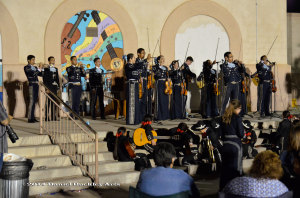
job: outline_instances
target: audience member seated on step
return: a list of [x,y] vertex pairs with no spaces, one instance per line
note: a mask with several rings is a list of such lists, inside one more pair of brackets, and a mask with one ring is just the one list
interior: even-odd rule
[[145,114],[144,121],[142,123],[141,127],[139,127],[145,129],[145,131],[148,141],[151,141],[151,144],[146,144],[143,146],[150,154],[151,155],[152,155],[154,148],[152,148],[156,145],[156,141],[154,139],[152,132],[152,130],[154,130],[151,125],[153,119],[151,115],[147,114],[146,116]]
[[157,167],[150,169],[145,170],[141,172],[139,180],[137,185],[137,189],[149,195],[154,196],[163,196],[170,195],[186,191],[190,191],[190,197],[195,198],[199,198],[200,194],[192,178],[188,174],[181,170],[173,169],[173,164],[176,156],[176,152],[174,146],[169,143],[163,142],[157,144],[154,150],[154,160]]
[[146,154],[140,153],[135,153],[135,149],[136,147],[133,141],[129,136],[128,132],[127,132],[125,127],[120,127],[118,130],[116,135],[115,146],[113,154],[114,159],[116,160],[125,162],[126,161],[134,161],[135,165],[135,170],[139,171],[144,169],[147,168],[151,168],[151,164],[149,159],[147,158]]
[[288,150],[283,152],[281,155],[281,159],[284,172],[284,175],[281,181],[291,190],[294,191],[294,197],[300,198],[300,125],[296,126],[292,127],[290,134],[290,142],[288,148]]
[[[214,163],[211,161],[212,159],[210,156],[210,151],[212,151],[214,155],[216,162],[220,163],[221,161],[220,156],[219,158],[219,153],[218,149],[222,147],[219,136],[218,131],[217,133],[215,129],[219,127],[220,125],[215,122],[207,120],[202,120],[204,121],[199,121],[190,128],[194,131],[194,133],[201,137],[201,142],[199,145],[199,152],[198,156],[199,160],[203,161],[204,162],[209,162]],[[207,146],[210,145],[209,147]]]
[[257,140],[257,137],[255,131],[253,130],[253,126],[252,126],[250,121],[248,120],[244,120],[243,123],[244,128],[245,132],[245,136],[242,140],[243,156],[243,158],[250,159],[254,158],[258,153],[258,152],[254,147],[255,144]]
[[288,192],[288,188],[281,182],[279,180],[283,174],[283,170],[281,166],[281,162],[279,156],[274,152],[269,150],[260,153],[256,156],[250,169],[249,176],[239,177],[232,180],[224,187],[223,192],[229,195],[236,195],[240,197],[253,197],[257,198],[274,197],[279,197],[284,194]]
[[6,110],[3,105],[1,101],[0,102],[0,153],[7,153],[8,151],[8,147],[7,138],[8,136],[6,132],[6,126],[10,124],[10,123],[13,118],[13,117],[7,114]]
[[289,141],[289,137],[290,129],[292,125],[290,119],[289,120],[290,114],[290,112],[288,111],[284,111],[282,115],[283,116],[283,120],[279,123],[279,125],[277,129],[277,134],[278,140],[277,140],[280,146],[281,150],[282,151],[287,150],[287,146]]
[[169,133],[173,138],[172,143],[175,147],[177,155],[177,157],[183,157],[181,164],[185,165],[194,164],[196,155],[198,153],[197,149],[197,145],[199,145],[199,141],[200,141],[199,137],[189,130],[187,124],[182,122],[177,127],[169,129]]

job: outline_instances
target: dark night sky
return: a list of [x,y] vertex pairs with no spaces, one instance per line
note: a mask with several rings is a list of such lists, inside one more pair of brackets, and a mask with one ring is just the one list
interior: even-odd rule
[[287,12],[293,12],[300,13],[300,0],[287,0]]

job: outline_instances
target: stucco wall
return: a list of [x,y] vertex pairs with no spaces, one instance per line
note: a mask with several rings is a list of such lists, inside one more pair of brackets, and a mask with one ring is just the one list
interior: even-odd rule
[[[71,16],[64,16],[68,19],[80,9],[76,5],[72,6],[72,2],[82,4],[85,9],[90,8],[101,7],[101,1],[89,0],[18,0],[0,0],[0,9],[8,12],[0,12],[0,29],[3,39],[3,49],[4,81],[7,80],[6,72],[10,71],[14,73],[14,77],[20,81],[25,81],[25,76],[23,71],[23,67],[26,62],[26,55],[31,54],[36,55],[37,62],[45,60],[50,55],[45,48],[46,29],[49,24],[49,19],[53,17],[59,21],[59,17],[53,16],[61,6],[65,6],[66,14]],[[168,17],[180,6],[191,1],[184,0],[109,0],[110,4],[115,6],[117,10],[124,10],[128,16],[115,21],[118,23],[128,24],[128,21],[132,21],[134,28],[128,25],[131,29],[125,31],[132,32],[134,41],[128,40],[124,45],[125,53],[134,52],[135,47],[144,47],[148,52],[147,26],[149,29],[150,50],[153,51],[157,40],[160,36]],[[278,38],[269,56],[271,60],[280,63],[279,67],[286,73],[290,71],[289,66],[280,66],[287,64],[287,27],[286,2],[282,0],[259,0],[258,11],[258,55],[266,54],[277,34]],[[255,64],[256,60],[255,44],[256,36],[255,9],[255,0],[197,0],[200,2],[214,2],[223,8],[232,15],[239,27],[242,39],[242,43],[243,61],[247,64]],[[24,116],[24,103],[21,90],[17,90],[17,107],[15,113],[15,117]],[[111,16],[118,16],[114,11],[114,6],[110,6],[106,13]],[[4,27],[10,29],[11,32],[7,32]],[[60,53],[53,50],[56,56]],[[59,46],[59,40],[54,45]],[[285,89],[281,94],[286,95]],[[130,43],[134,43],[133,47],[130,47]],[[121,30],[127,27],[124,24]],[[157,49],[155,56],[160,52]],[[170,56],[167,60],[175,58]],[[6,94],[3,101],[7,100]],[[63,31],[58,28],[57,32]],[[230,38],[231,42],[235,38]],[[15,28],[15,32],[11,31]],[[56,21],[51,21],[52,24]]]

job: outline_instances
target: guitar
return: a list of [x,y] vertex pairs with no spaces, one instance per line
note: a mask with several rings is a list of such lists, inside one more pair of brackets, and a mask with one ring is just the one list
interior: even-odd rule
[[129,141],[126,141],[125,143],[125,147],[128,153],[131,158],[135,158],[136,156],[133,146],[131,145]]
[[83,11],[79,13],[81,14],[76,14],[78,17],[74,25],[70,23],[67,23],[64,28],[62,35],[61,48],[61,56],[62,64],[66,63],[67,61],[65,57],[65,55],[70,55],[72,51],[71,48],[72,45],[78,41],[81,36],[81,34],[78,28],[79,25],[82,20],[86,21],[87,19],[84,17],[87,16],[88,18],[89,14],[85,12],[87,11]]
[[[110,70],[110,69],[117,72],[120,71],[123,67],[124,63],[122,59],[123,55],[123,49],[119,48],[114,49],[111,43],[110,43],[106,46],[107,50],[107,51],[103,56],[101,61],[103,66],[106,70]],[[97,24],[97,27],[101,22],[101,20],[97,11],[93,10],[91,14],[95,23]],[[103,43],[108,37],[106,31],[104,30],[101,34],[101,36],[103,40]]]
[[[151,141],[148,140],[146,134],[145,129],[141,128],[139,128],[135,130],[133,136],[133,140],[137,147],[138,146],[142,146],[146,144],[151,144]],[[157,142],[157,139],[170,139],[179,140],[180,138],[180,136],[179,135],[171,136],[157,136],[157,135],[156,131],[152,130],[152,134],[154,138],[154,141]]]

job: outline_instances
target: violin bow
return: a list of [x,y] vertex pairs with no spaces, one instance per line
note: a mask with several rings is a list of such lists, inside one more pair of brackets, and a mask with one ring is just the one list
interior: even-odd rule
[[216,51],[215,55],[215,59],[213,60],[216,60],[218,50],[219,42],[220,38],[218,38]]
[[272,44],[266,56],[268,56],[275,43],[275,42],[277,39],[278,35],[277,35]]

